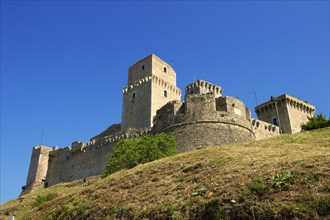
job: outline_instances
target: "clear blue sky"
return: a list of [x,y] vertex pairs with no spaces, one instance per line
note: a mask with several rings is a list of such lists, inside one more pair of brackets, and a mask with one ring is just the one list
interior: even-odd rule
[[173,59],[173,66],[176,71],[178,86],[182,89],[196,78],[206,80],[219,85],[224,89],[224,95],[239,97],[253,110],[255,103],[254,95],[246,92],[256,92],[259,103],[266,101],[269,97],[287,93],[309,102],[316,106],[317,112],[329,115],[329,1],[163,1],[159,2],[143,1],[1,1],[1,203],[18,196],[26,180],[32,147],[39,144],[44,129],[43,144],[51,147],[55,145],[66,147],[76,140],[85,142],[114,123],[119,123],[121,119],[122,97],[121,91],[126,85],[128,67],[140,59],[153,53],[170,63]]

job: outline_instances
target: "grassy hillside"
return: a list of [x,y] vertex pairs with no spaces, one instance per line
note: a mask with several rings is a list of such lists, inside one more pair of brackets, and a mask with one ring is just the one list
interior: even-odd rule
[[34,192],[24,196],[22,201],[16,199],[1,205],[1,215],[3,220],[5,215],[14,214],[17,219],[185,219],[314,219],[330,219],[330,128],[326,128],[292,135],[285,135],[261,141],[207,148],[181,154],[138,166],[134,169],[118,172],[104,179],[92,178],[87,185],[80,181],[58,185]]

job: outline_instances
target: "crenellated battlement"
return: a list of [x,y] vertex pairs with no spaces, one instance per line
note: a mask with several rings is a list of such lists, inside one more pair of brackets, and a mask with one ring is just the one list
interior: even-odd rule
[[106,136],[114,135],[120,133],[121,131],[121,124],[114,124],[112,125],[106,129],[106,130],[90,139],[90,141],[95,140],[97,140]]
[[186,95],[197,94],[212,93],[217,97],[222,96],[223,90],[221,87],[211,83],[204,80],[198,80],[194,82],[185,87],[185,91]]
[[282,132],[287,133],[295,133],[301,131],[301,124],[307,122],[308,118],[309,117],[313,116],[316,110],[314,106],[305,101],[303,101],[298,98],[291,96],[287,94],[282,95],[277,97],[273,97],[268,101],[262,104],[255,107],[255,111],[259,119],[266,122],[278,125],[281,124],[281,128]]
[[70,154],[73,156],[77,156],[83,154],[81,153],[86,153],[97,150],[102,147],[106,147],[124,139],[134,139],[150,133],[151,132],[151,128],[147,129],[130,129],[124,132],[119,133],[114,135],[103,136],[102,138],[96,139],[90,139],[92,140],[86,143],[85,143],[78,141],[73,142],[70,149],[70,147],[61,148],[57,148],[50,151],[49,154],[54,157],[57,157],[64,154]]
[[148,76],[142,79],[138,80],[131,84],[127,86],[122,90],[123,94],[125,94],[131,91],[138,89],[138,87],[142,86],[143,84],[152,82],[160,86],[169,91],[178,95],[181,95],[181,90],[174,85],[173,85],[161,78],[154,75],[152,76]]
[[167,82],[163,79],[160,78],[155,75],[153,76],[152,77],[152,82],[157,84],[158,85],[162,87],[166,90],[175,94],[181,96],[181,90],[177,87],[176,86],[171,84],[172,83]]
[[124,88],[122,91],[123,94],[125,94],[131,91],[136,89],[141,86],[147,83],[150,83],[152,79],[152,76],[147,76],[141,79],[137,80]]
[[[316,110],[314,106],[305,101],[303,101],[298,98],[284,94],[275,98],[277,98],[277,103],[278,107],[280,107],[285,106],[290,107],[307,114],[312,115],[314,114]],[[275,101],[270,100],[262,104],[255,107],[257,116],[260,116],[264,114],[266,114],[271,111],[275,108]]]
[[279,127],[269,123],[256,119],[252,119],[252,128],[257,140],[271,137],[279,135]]

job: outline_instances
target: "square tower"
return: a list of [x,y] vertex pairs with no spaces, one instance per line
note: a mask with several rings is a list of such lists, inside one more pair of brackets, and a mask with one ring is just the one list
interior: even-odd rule
[[49,153],[52,149],[46,146],[40,145],[33,147],[30,163],[27,180],[25,185],[24,192],[29,192],[34,189],[37,188],[41,187],[41,189],[44,185],[44,181],[45,181],[48,168]]
[[149,128],[153,126],[153,119],[156,114],[156,111],[169,102],[175,100],[181,100],[181,90],[176,85],[176,74],[172,67],[155,55],[152,54],[132,65],[129,69],[128,74],[128,84],[123,90],[123,98],[122,119],[121,130],[124,131],[130,128],[138,129],[143,128]]
[[308,116],[311,117],[315,114],[315,107],[312,105],[295,97],[285,94],[278,97],[273,97],[268,101],[262,104],[255,107],[255,111],[258,117],[258,119],[278,126],[281,125],[282,133],[296,133],[301,131],[301,124],[308,122]]

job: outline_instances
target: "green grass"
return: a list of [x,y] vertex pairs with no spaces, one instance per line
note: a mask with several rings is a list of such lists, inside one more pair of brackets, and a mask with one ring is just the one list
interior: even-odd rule
[[[16,199],[1,205],[1,216],[15,215],[17,219],[330,219],[330,213],[330,159],[330,127],[291,135],[284,135],[264,140],[240,144],[235,144],[192,151],[165,158],[152,162],[139,165],[134,168],[117,172],[104,179],[93,177],[93,183],[85,187],[82,180],[50,187],[24,195],[22,201]],[[30,204],[49,194],[58,194],[56,198],[51,200],[43,199],[41,203],[33,208]]]
[[57,193],[48,193],[44,195],[38,195],[33,203],[31,204],[32,208],[38,207],[39,206],[44,203],[51,200],[55,199],[58,195]]

